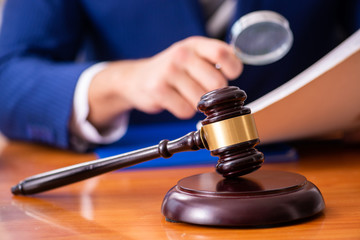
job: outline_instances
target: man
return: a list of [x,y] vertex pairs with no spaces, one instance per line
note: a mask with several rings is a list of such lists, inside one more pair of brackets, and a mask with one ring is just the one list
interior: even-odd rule
[[[248,93],[248,102],[261,96],[290,79],[316,61],[353,32],[360,26],[359,11],[360,1],[303,1],[299,2],[277,1],[238,1],[228,24],[224,27],[226,33],[210,37],[206,29],[206,2],[190,0],[159,0],[109,1],[39,0],[34,1],[12,0],[6,3],[0,41],[0,130],[10,138],[43,142],[63,148],[74,148],[82,150],[91,144],[108,143],[121,138],[130,113],[130,123],[185,119],[192,117],[199,97],[206,92],[228,84],[227,80],[234,79],[230,84],[238,85]],[[224,43],[230,39],[229,28],[241,15],[258,10],[274,10],[287,18],[294,35],[294,46],[282,60],[267,66],[257,67],[245,66],[235,57],[230,46]],[[220,64],[220,70],[215,68],[214,64]]]

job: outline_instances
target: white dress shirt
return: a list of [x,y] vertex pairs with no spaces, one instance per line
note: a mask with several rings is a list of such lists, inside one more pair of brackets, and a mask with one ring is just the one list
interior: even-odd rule
[[73,112],[70,123],[71,141],[74,148],[79,151],[83,151],[93,144],[107,144],[112,143],[120,139],[125,134],[128,124],[129,113],[125,113],[121,115],[116,119],[114,121],[106,132],[101,134],[99,132],[88,120],[89,108],[88,95],[90,84],[95,75],[104,69],[108,63],[102,62],[94,65],[85,70],[80,76],[77,84],[75,90],[73,102]]

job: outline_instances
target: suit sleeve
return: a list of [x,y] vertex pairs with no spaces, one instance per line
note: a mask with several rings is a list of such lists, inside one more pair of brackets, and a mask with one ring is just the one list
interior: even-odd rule
[[5,5],[0,36],[0,131],[9,138],[20,140],[42,142],[62,148],[69,148],[69,129],[68,125],[72,110],[72,104],[75,86],[79,77],[83,71],[94,63],[90,62],[75,62],[83,42],[86,28],[84,15],[78,1],[70,0],[9,0]]

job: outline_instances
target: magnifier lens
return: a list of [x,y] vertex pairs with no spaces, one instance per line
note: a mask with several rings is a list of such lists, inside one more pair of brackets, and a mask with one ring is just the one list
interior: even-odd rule
[[271,63],[276,61],[283,57],[288,52],[292,45],[293,39],[292,33],[289,27],[288,21],[282,16],[277,13],[270,11],[257,11],[248,14],[240,18],[233,26],[231,30],[232,36],[231,43],[234,47],[236,55],[246,64],[257,65],[262,65]]

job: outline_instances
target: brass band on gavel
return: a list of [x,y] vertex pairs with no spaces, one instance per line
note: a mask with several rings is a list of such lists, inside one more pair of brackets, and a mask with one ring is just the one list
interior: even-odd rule
[[212,123],[202,126],[200,133],[202,140],[207,146],[210,151],[229,146],[239,143],[259,138],[258,135],[254,119],[252,113],[244,115]]

